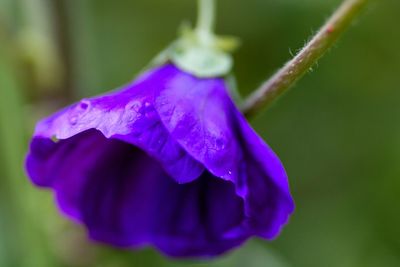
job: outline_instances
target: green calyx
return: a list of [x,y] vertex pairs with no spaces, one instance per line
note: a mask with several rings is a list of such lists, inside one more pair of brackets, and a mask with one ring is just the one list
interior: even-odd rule
[[236,38],[230,37],[219,37],[214,34],[216,4],[216,0],[198,0],[198,17],[195,29],[193,29],[186,24],[181,27],[180,38],[177,40],[167,49],[158,56],[155,61],[156,64],[162,64],[168,61],[172,62],[181,69],[198,77],[204,78],[219,77],[227,76],[231,71],[233,64],[233,60],[230,53],[237,48],[239,42]]
[[171,61],[181,69],[198,77],[206,78],[215,77],[220,77],[228,75],[231,71],[233,64],[233,60],[230,53],[236,49],[239,43],[237,39],[233,37],[219,37],[209,32],[198,29],[192,29],[185,24],[181,31],[181,37],[177,40],[169,47],[156,59],[156,63],[160,64],[166,61]]

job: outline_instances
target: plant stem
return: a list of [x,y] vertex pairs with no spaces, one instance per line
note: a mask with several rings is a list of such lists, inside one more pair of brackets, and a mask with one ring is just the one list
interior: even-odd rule
[[215,10],[216,12],[215,4],[215,0],[198,0],[198,17],[197,21],[196,30],[200,38],[201,39],[205,39],[203,40],[208,41],[213,34],[214,29],[215,25]]
[[305,47],[292,59],[288,62],[268,80],[261,85],[261,87],[254,92],[243,102],[242,111],[246,116],[256,113],[261,108],[270,104],[285,92],[299,80],[318,60],[322,55],[330,49],[340,36],[351,24],[360,12],[362,8],[366,6],[369,0],[344,0],[340,7],[332,15],[325,24]]

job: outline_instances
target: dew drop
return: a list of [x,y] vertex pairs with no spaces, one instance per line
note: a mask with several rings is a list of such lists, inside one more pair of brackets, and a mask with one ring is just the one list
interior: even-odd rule
[[90,102],[86,100],[82,100],[80,103],[79,107],[83,110],[87,110],[89,108],[90,104]]
[[145,102],[143,107],[140,109],[140,113],[143,115],[144,115],[149,118],[153,116],[154,116],[155,112],[155,111],[151,103],[149,102]]
[[78,121],[78,117],[75,115],[69,118],[69,123],[72,125],[76,125]]

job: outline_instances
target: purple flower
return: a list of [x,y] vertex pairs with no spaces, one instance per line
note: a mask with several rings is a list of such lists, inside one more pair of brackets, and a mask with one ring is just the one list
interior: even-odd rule
[[154,246],[169,256],[182,257],[204,257],[218,255],[241,244],[252,235],[268,239],[276,237],[294,209],[284,168],[276,155],[251,128],[229,97],[227,86],[223,78],[197,78],[169,64],[149,71],[127,86],[105,95],[81,101],[39,122],[35,130],[26,164],[29,175],[35,185],[54,189],[58,205],[62,211],[86,227],[90,236],[94,240],[117,246],[136,248],[148,245]]

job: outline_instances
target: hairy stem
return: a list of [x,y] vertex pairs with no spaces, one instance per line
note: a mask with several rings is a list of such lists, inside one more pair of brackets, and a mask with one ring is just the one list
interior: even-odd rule
[[260,109],[270,104],[285,92],[301,78],[318,60],[321,56],[331,48],[340,36],[351,24],[363,8],[368,2],[368,0],[344,0],[340,7],[332,15],[325,24],[305,47],[292,59],[288,62],[268,80],[262,84],[260,88],[255,91],[243,102],[242,111],[246,116],[256,113]]

